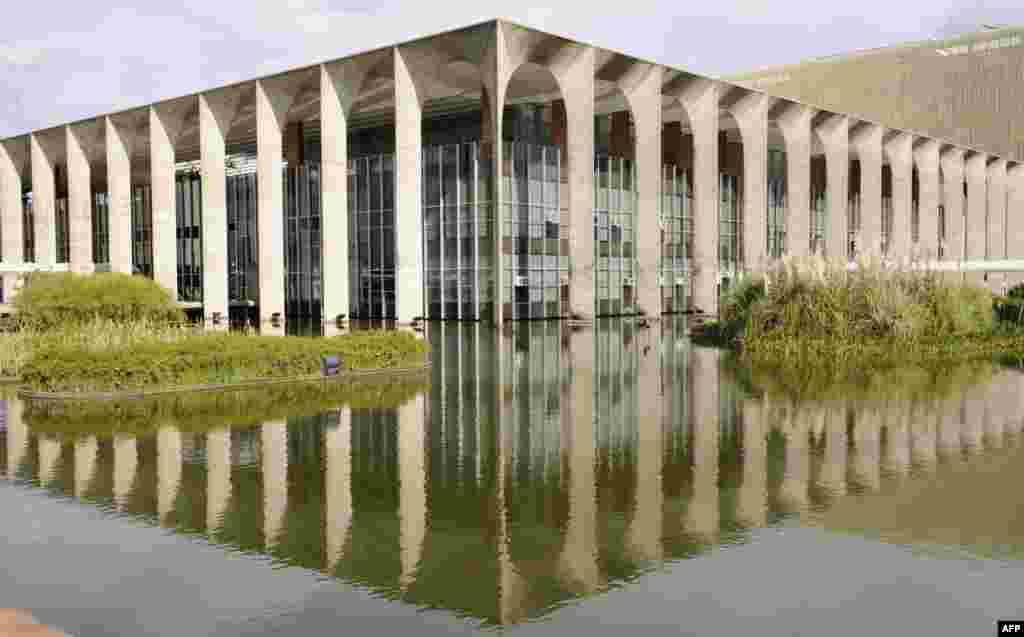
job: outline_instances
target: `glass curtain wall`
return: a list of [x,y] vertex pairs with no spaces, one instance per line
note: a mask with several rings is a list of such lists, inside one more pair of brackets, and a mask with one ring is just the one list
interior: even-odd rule
[[353,243],[350,253],[352,278],[351,285],[351,317],[364,319],[394,319],[396,315],[395,294],[396,260],[394,154],[379,154],[349,160],[349,207],[350,239]]
[[784,151],[776,149],[769,149],[767,163],[767,256],[780,259],[786,251],[786,216],[787,212],[786,167],[786,155]]
[[561,282],[568,279],[569,248],[567,215],[563,220],[561,208],[561,151],[560,147],[517,141],[503,143],[504,204],[502,246],[502,266],[504,271],[502,297],[506,316],[513,320],[563,317],[568,314],[568,295]]
[[662,258],[659,284],[662,291],[662,313],[682,312],[688,309],[692,295],[690,271],[693,243],[692,206],[692,188],[688,171],[679,169],[676,165],[664,165],[663,170],[663,181],[661,215],[661,228]]
[[892,196],[882,197],[882,207],[881,211],[882,217],[882,225],[881,250],[883,255],[888,254],[892,229],[893,213]]
[[55,251],[56,263],[68,263],[70,250],[69,223],[69,213],[68,200],[65,196],[55,200],[55,241],[56,239]]
[[131,213],[132,260],[132,269],[134,274],[141,274],[149,278],[153,278],[152,215],[151,189],[149,185],[139,185],[132,188]]
[[742,262],[742,206],[740,194],[740,180],[737,176],[726,174],[720,174],[719,240],[720,282],[720,293],[725,293],[738,275]]
[[912,194],[911,221],[910,226],[911,238],[912,244],[917,244],[920,239],[920,235],[919,231],[920,225],[919,196],[919,181],[917,169],[915,166],[912,170],[912,184],[911,186]]
[[23,247],[24,263],[35,263],[35,243],[34,220],[32,193],[27,193],[23,195]]
[[635,163],[631,160],[615,157],[595,157],[595,208],[594,212],[595,282],[596,315],[601,316],[635,313],[636,284],[635,279],[635,221],[637,201]]
[[92,227],[92,235],[91,239],[93,260],[93,264],[109,264],[109,198],[107,192],[93,192],[91,213]]
[[493,312],[491,223],[490,164],[481,161],[481,147],[479,142],[428,147],[423,149],[423,223],[425,266],[425,282],[428,318],[475,320]]
[[852,259],[862,247],[860,238],[861,220],[861,200],[859,192],[855,192],[850,194],[848,205],[848,225],[847,260]]
[[228,296],[230,302],[252,305],[258,300],[257,223],[257,176],[254,172],[228,176],[226,181],[227,217]]
[[179,301],[195,303],[203,301],[203,268],[201,179],[198,173],[192,171],[176,174],[176,234],[177,260],[177,281]]
[[305,163],[300,165],[287,167],[284,178],[285,289],[285,310],[288,317],[321,317],[322,309],[321,177],[319,164]]
[[940,259],[944,258],[947,251],[945,239],[946,235],[946,222],[945,205],[939,205],[938,210],[938,234],[937,238],[938,252],[938,258]]

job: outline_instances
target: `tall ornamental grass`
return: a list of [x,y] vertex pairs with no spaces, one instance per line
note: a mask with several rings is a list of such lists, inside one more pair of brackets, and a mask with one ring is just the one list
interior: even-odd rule
[[898,343],[934,342],[952,337],[973,337],[992,333],[995,323],[992,294],[985,289],[960,282],[955,275],[928,270],[895,268],[875,257],[859,257],[852,269],[843,261],[812,256],[783,258],[760,275],[751,277],[725,300],[722,313],[724,323],[732,326],[747,348],[782,342],[794,345],[816,341],[830,341],[840,345],[852,345],[883,340]]
[[41,272],[28,275],[22,288],[12,301],[21,329],[50,330],[89,324],[99,321],[122,323],[144,322],[148,324],[179,323],[184,320],[184,315],[169,291],[148,278],[117,273],[76,274],[72,273],[46,273]]

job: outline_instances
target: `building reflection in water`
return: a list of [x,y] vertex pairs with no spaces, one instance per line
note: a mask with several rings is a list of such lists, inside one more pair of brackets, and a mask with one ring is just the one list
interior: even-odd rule
[[939,472],[1018,452],[1023,374],[1001,371],[989,382],[910,402],[893,398],[867,403],[834,398],[808,402],[753,390],[730,371],[723,352],[693,347],[685,336],[685,321],[678,317],[644,328],[630,320],[601,320],[592,329],[572,330],[557,322],[520,322],[498,332],[477,324],[431,324],[429,336],[434,351],[430,388],[395,407],[375,407],[372,398],[323,413],[235,427],[213,421],[202,431],[162,421],[148,434],[55,433],[42,424],[30,429],[20,401],[7,400],[0,472],[6,479],[91,501],[115,514],[136,516],[238,550],[323,572],[419,607],[448,609],[485,624],[507,624],[535,617],[579,597],[616,586],[666,562],[705,553],[720,543],[750,541],[758,528],[785,522],[842,528],[844,517],[925,487]]

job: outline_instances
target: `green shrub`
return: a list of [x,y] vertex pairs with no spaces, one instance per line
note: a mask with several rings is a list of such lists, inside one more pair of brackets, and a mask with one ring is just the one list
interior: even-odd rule
[[182,322],[184,316],[169,292],[149,278],[116,273],[101,273],[86,275],[67,273],[34,273],[27,276],[24,286],[12,302],[21,328],[44,330],[53,328],[87,324],[98,319],[121,323],[145,321],[157,324]]

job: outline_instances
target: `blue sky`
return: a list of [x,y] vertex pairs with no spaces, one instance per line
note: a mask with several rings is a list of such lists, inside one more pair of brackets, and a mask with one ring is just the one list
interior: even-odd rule
[[708,75],[719,75],[812,57],[971,30],[983,23],[1024,24],[1024,5],[1018,0],[862,0],[842,3],[804,0],[718,0],[714,2],[631,0],[627,2],[549,2],[547,6],[487,0],[436,2],[399,2],[391,0],[281,0],[274,2],[227,0],[175,0],[129,5],[109,0],[82,3],[39,0],[6,3],[0,34],[0,138],[327,59],[499,16],[603,46]]

